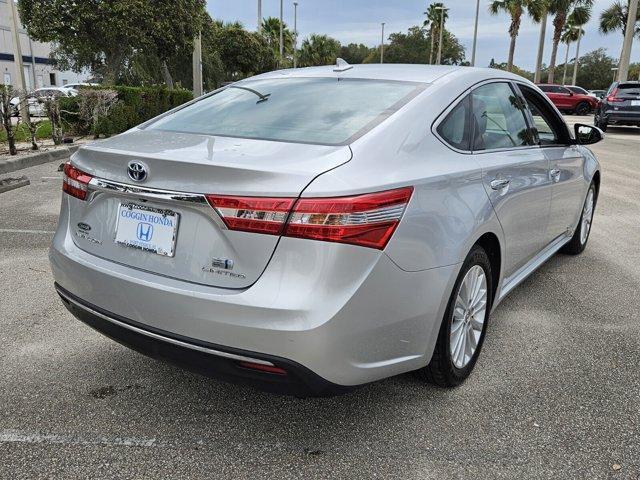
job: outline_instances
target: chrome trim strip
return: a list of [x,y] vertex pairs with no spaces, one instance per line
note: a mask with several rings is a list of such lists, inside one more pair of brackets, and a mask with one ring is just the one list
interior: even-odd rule
[[204,194],[172,191],[127,184],[117,182],[97,177],[93,177],[88,185],[87,198],[87,202],[91,203],[100,193],[110,193],[116,195],[168,203],[171,204],[179,204],[200,210],[203,213],[216,222],[221,229],[227,230],[227,226],[221,218],[217,211],[209,204]]
[[508,294],[524,280],[540,267],[567,243],[572,239],[573,231],[559,236],[551,242],[532,259],[512,275],[504,280],[499,293],[496,304],[503,300]]
[[152,338],[179,346],[206,353],[220,357],[227,358],[232,360],[250,362],[270,366],[275,366],[272,363],[264,360],[252,358],[220,351],[201,346],[195,345],[151,332],[120,321],[107,316],[88,307],[72,299],[56,287],[57,292],[66,300],[80,308],[90,313],[119,326],[128,329],[132,331]]

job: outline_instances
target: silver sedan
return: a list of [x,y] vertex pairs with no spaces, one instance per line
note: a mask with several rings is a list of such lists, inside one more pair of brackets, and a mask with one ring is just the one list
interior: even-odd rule
[[521,282],[556,252],[578,255],[586,246],[600,186],[600,166],[587,145],[603,138],[596,127],[579,125],[571,132],[556,109],[533,83],[499,70],[417,65],[348,65],[340,60],[337,66],[277,71],[234,83],[110,139],[81,148],[66,166],[60,222],[49,253],[58,291],[69,311],[91,327],[141,352],[211,376],[296,395],[322,395],[344,391],[361,384],[410,371],[435,384],[448,387],[460,384],[472,371],[480,353],[491,311]]

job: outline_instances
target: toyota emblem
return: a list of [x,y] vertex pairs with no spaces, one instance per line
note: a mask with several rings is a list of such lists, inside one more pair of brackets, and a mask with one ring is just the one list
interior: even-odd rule
[[133,161],[129,163],[127,169],[128,176],[134,181],[141,182],[145,180],[147,176],[147,170],[145,166],[139,162]]

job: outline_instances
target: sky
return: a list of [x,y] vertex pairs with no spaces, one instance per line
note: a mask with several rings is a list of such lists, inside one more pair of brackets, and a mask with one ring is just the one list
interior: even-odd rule
[[[325,33],[335,38],[343,44],[354,43],[363,43],[369,46],[380,45],[381,22],[385,22],[385,37],[394,32],[405,31],[411,26],[421,24],[424,19],[423,13],[430,0],[298,0],[298,29],[300,41],[312,33]],[[480,14],[476,66],[487,66],[494,57],[497,63],[506,62],[509,45],[508,29],[510,21],[507,14],[490,15],[488,11],[489,0],[480,0]],[[467,58],[471,59],[476,0],[442,0],[450,10],[447,27],[465,45]],[[609,55],[618,59],[622,45],[622,33],[616,33],[603,36],[598,31],[598,20],[601,12],[615,0],[595,0],[592,19],[585,27],[585,35],[581,42],[580,51],[581,55],[600,47],[606,48]],[[207,8],[212,17],[228,21],[240,21],[247,29],[254,30],[257,24],[257,0],[207,0]],[[539,31],[539,26],[527,18],[523,20],[517,42],[515,56],[515,64],[532,72],[535,68]],[[263,17],[279,16],[279,0],[262,0]],[[543,63],[549,64],[553,26],[551,17],[547,26],[547,37]],[[292,0],[284,0],[284,22],[293,27],[294,8]],[[640,62],[640,41],[635,39],[631,62]],[[557,63],[564,63],[565,45],[560,45]],[[575,43],[570,52],[570,59],[575,55]]]

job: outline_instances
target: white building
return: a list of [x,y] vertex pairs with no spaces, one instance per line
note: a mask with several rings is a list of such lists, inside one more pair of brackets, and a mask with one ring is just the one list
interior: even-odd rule
[[[89,76],[88,74],[78,74],[74,72],[57,70],[49,58],[52,47],[50,43],[43,43],[31,40],[21,25],[19,29],[21,49],[27,90],[48,86],[62,86],[68,83],[85,81]],[[13,34],[11,30],[12,18],[9,0],[0,0],[0,84],[9,84],[15,87],[19,84],[18,75],[14,61],[14,53]]]

